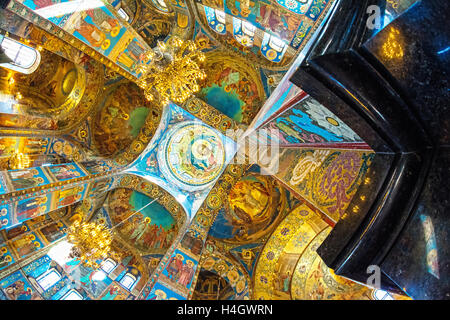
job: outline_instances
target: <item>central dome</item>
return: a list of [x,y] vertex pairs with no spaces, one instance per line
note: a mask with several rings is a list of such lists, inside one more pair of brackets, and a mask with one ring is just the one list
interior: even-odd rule
[[165,135],[162,140],[161,146],[158,151],[158,160],[161,171],[166,178],[182,189],[189,191],[194,191],[206,188],[219,176],[223,169],[225,161],[225,150],[223,142],[218,133],[211,128],[199,122],[193,121],[186,121],[174,125]]

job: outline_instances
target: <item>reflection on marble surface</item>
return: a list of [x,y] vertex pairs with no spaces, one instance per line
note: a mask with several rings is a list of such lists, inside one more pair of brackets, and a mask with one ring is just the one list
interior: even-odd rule
[[448,182],[450,178],[450,169],[448,165],[450,160],[450,147],[437,149],[437,157],[434,161],[424,189],[411,219],[392,250],[382,264],[382,269],[414,299],[450,299],[450,249],[447,242],[450,237],[450,224],[447,213],[450,209],[450,186]]

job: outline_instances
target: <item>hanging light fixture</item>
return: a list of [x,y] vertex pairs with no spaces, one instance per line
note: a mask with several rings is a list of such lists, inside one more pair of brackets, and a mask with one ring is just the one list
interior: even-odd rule
[[184,41],[177,37],[172,37],[166,43],[158,41],[157,47],[146,53],[144,58],[151,63],[141,65],[137,70],[143,74],[137,83],[144,91],[146,98],[151,101],[158,99],[162,105],[166,105],[170,101],[177,103],[182,103],[188,98],[200,89],[198,82],[206,78],[206,73],[202,70],[201,65],[205,59],[205,55],[198,48],[195,42],[191,40]]
[[9,165],[11,169],[22,169],[29,168],[31,163],[30,157],[26,154],[19,152],[16,150],[9,160]]
[[[110,229],[105,225],[100,223],[83,221],[83,217],[74,221],[67,231],[67,241],[73,245],[69,257],[78,259],[86,266],[97,270],[100,266],[96,261],[102,261],[108,257],[118,260],[120,255],[112,249],[113,230],[159,199],[160,198],[156,198]],[[148,216],[144,220],[145,223],[150,224],[151,220]]]
[[106,258],[111,255],[112,232],[104,225],[93,222],[86,222],[77,220],[68,228],[67,237],[68,242],[74,245],[72,248],[71,257],[79,260],[86,266],[93,268],[99,268],[97,261],[106,259]]

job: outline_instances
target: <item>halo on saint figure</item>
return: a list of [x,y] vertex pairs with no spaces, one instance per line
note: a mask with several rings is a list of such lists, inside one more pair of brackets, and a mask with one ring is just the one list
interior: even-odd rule
[[155,295],[161,299],[165,299],[167,298],[167,294],[163,291],[159,289],[158,289],[156,290],[155,291]]
[[116,26],[113,28],[112,29],[110,33],[112,37],[116,37],[119,34],[120,30],[120,26]]
[[112,42],[108,39],[105,39],[102,44],[101,47],[103,50],[107,50],[109,47],[111,43]]
[[196,140],[193,144],[192,150],[193,154],[196,158],[200,160],[204,160],[210,157],[212,153],[212,147],[210,143],[206,140]]

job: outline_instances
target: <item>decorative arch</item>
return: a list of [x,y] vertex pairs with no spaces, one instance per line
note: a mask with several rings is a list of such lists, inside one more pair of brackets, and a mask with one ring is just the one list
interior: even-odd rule
[[40,63],[41,59],[40,53],[37,49],[30,47],[15,40],[11,38],[4,36],[0,34],[0,47],[2,51],[8,58],[9,62],[0,63],[0,66],[11,70],[25,74],[30,74],[34,72],[38,67]]
[[253,299],[271,300],[310,299],[359,299],[367,297],[371,289],[336,276],[322,261],[316,252],[317,248],[332,228],[322,220],[320,216],[303,203],[290,212],[277,228],[266,243],[256,263],[253,280],[254,288]]
[[[216,251],[210,253],[208,252],[202,256],[199,264],[200,268],[198,268],[197,277],[203,271],[207,271],[217,275],[228,283],[233,291],[232,300],[247,300],[251,297],[252,290],[249,276],[244,270],[240,264],[218,252]],[[203,284],[198,282],[196,288],[200,288]]]
[[145,97],[141,89],[136,85],[128,80],[124,80],[114,85],[107,91],[97,107],[97,111],[93,116],[91,121],[93,149],[105,157],[114,157],[120,154],[131,156],[131,154],[138,154],[143,151],[146,145],[151,138],[154,130],[158,126],[161,114],[159,111],[159,107],[149,102]]
[[209,236],[228,244],[247,244],[256,242],[272,232],[283,217],[283,215],[288,205],[286,191],[276,180],[269,176],[264,176],[257,173],[249,172],[238,180],[236,184],[231,188],[227,198],[224,202],[224,209],[220,211],[213,224],[209,232]]

